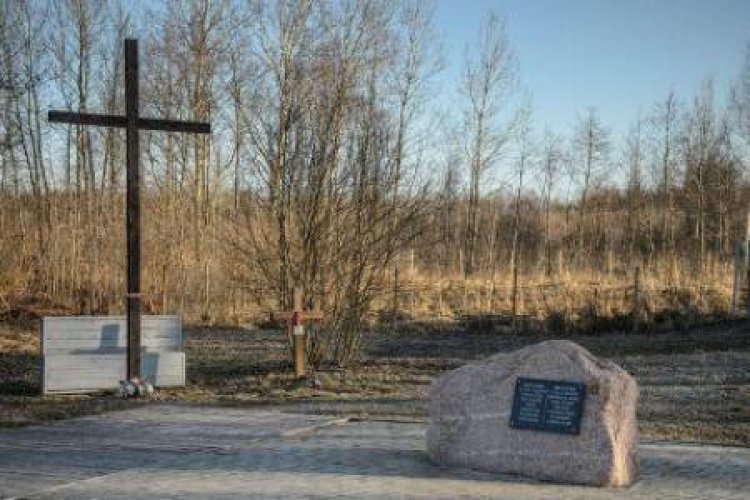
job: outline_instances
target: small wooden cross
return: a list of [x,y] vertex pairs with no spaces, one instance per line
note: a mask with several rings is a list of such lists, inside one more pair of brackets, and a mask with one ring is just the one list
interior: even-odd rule
[[316,309],[311,311],[304,311],[302,301],[302,289],[299,287],[295,287],[294,292],[293,307],[292,311],[284,311],[272,314],[275,318],[284,319],[287,323],[287,329],[289,337],[294,339],[294,343],[295,373],[298,378],[304,378],[306,375],[306,337],[304,326],[305,321],[320,320],[324,317],[322,312]]
[[141,299],[143,295],[140,290],[141,258],[140,205],[139,131],[144,130],[206,134],[210,134],[211,128],[209,123],[144,118],[140,116],[139,106],[138,47],[136,39],[126,39],[124,48],[125,70],[125,115],[107,115],[81,112],[57,111],[49,111],[47,120],[51,123],[60,123],[121,128],[126,129],[126,231],[127,253],[127,292],[126,296],[127,318],[127,378],[140,377],[141,371],[140,351],[141,347]]

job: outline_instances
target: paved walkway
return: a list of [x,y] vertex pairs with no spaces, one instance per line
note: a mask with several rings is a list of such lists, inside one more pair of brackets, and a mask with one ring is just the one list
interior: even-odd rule
[[679,498],[750,499],[750,449],[653,444],[642,446],[642,480],[627,490],[590,488],[539,484],[510,477],[441,468],[425,459],[423,424],[376,421],[346,421],[330,417],[270,409],[240,409],[156,405],[132,410],[70,420],[52,425],[0,431],[0,498],[66,499],[239,498],[267,499],[334,498],[382,499],[455,499],[459,498],[526,499],[664,499]]

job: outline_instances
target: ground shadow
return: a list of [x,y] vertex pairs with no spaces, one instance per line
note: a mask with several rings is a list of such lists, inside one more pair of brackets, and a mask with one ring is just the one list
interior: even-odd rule
[[[461,329],[432,331],[426,328],[400,331],[394,333],[380,332],[364,335],[364,360],[386,358],[390,360],[407,359],[429,359],[466,360],[477,359],[500,352],[507,352],[555,337],[536,334],[502,334],[491,332],[476,332],[470,334]],[[630,355],[687,354],[698,352],[740,350],[750,348],[750,321],[735,321],[718,323],[698,329],[686,331],[652,332],[642,332],[636,333],[628,331],[614,332],[600,335],[564,336],[558,338],[566,338],[582,345],[596,355],[610,357]]]
[[11,352],[0,353],[0,395],[13,396],[38,396],[41,392],[41,358],[40,354]]

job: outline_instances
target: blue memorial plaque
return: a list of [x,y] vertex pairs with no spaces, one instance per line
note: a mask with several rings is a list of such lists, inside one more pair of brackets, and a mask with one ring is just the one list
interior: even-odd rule
[[518,429],[527,429],[562,434],[578,435],[580,431],[581,420],[586,392],[586,385],[581,383],[518,377],[516,384],[510,420],[510,427]]

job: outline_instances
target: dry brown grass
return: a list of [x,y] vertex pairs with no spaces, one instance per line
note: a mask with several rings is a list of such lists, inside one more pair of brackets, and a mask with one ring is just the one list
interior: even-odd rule
[[[564,273],[553,279],[541,274],[528,274],[521,277],[518,292],[518,315],[545,330],[591,333],[632,328],[633,321],[635,281],[633,272],[622,272],[607,274],[581,271]],[[643,270],[640,274],[640,313],[638,320],[640,328],[668,329],[690,327],[714,320],[728,317],[732,291],[732,273],[729,267],[716,264],[709,267],[702,274],[687,272],[685,266],[657,266]],[[399,302],[402,307],[401,313],[404,317],[419,320],[447,319],[454,320],[467,316],[497,315],[511,316],[513,291],[509,275],[463,277],[416,273],[405,283]],[[386,296],[377,305],[380,310],[387,311],[389,300]]]

